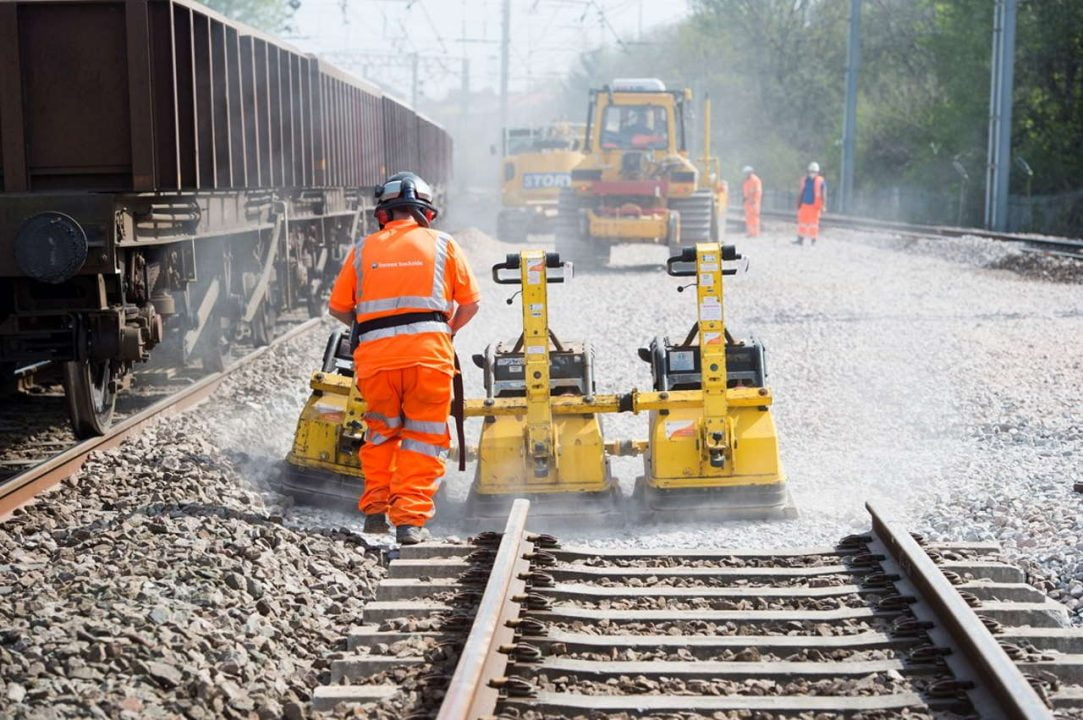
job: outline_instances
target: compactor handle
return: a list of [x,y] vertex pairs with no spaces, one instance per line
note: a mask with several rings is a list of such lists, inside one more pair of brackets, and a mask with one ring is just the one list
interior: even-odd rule
[[[674,277],[692,277],[696,275],[696,247],[683,247],[666,261],[666,273]],[[743,259],[742,255],[737,252],[736,245],[721,245],[722,261],[734,261]],[[723,269],[723,275],[736,275],[736,269]]]
[[[521,284],[521,255],[517,253],[509,253],[503,262],[492,265],[492,277],[495,283],[508,285],[515,284]],[[573,264],[569,261],[562,261],[558,252],[545,252],[545,267],[557,271],[547,273],[547,283],[562,283],[572,276]]]

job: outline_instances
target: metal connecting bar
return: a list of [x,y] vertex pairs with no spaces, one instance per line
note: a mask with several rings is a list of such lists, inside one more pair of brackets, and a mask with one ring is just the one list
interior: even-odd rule
[[530,503],[524,499],[516,499],[513,503],[488,581],[454,674],[437,715],[437,720],[473,720],[494,715],[500,692],[490,681],[503,676],[508,663],[508,656],[500,652],[501,646],[510,645],[514,637],[514,631],[508,624],[518,613],[518,604],[512,598],[525,596],[525,578],[530,562],[524,558],[534,547],[526,535],[526,521]]
[[273,347],[316,327],[323,321],[319,318],[313,318],[293,328],[267,346],[255,350],[222,371],[207,376],[176,394],[162,400],[110,428],[107,434],[85,440],[64,452],[3,482],[0,486],[0,520],[39,494],[77,472],[92,452],[117,446],[126,438],[138,432],[153,421],[193,406],[212,394],[221,382],[234,372],[250,363],[267,352]]
[[[664,391],[634,391],[624,394],[602,394],[589,397],[575,396],[557,396],[550,399],[552,415],[603,414],[627,412],[638,413],[655,410],[697,409],[703,407],[704,402],[702,390]],[[467,417],[526,415],[528,404],[523,398],[496,398],[481,400],[466,400],[465,413]],[[725,398],[727,406],[738,407],[768,406],[772,404],[772,396],[767,388],[736,387],[726,390]]]
[[[1051,719],[1053,715],[1020,671],[976,614],[920,545],[907,531],[888,519],[872,502],[865,504],[871,516],[874,533],[927,604],[935,614],[938,626],[946,630],[953,646],[973,668],[976,677],[959,679],[974,681],[976,687],[968,692],[977,705],[983,700],[975,695],[988,694],[1002,717],[1012,720]],[[994,717],[983,713],[981,717]]]

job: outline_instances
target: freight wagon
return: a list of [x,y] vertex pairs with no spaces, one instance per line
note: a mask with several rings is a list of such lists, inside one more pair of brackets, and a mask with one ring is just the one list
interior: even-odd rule
[[444,129],[381,90],[269,36],[229,20],[190,0],[0,0],[0,371],[8,376],[19,366],[47,360],[61,369],[73,427],[80,437],[100,433],[109,425],[117,392],[129,382],[133,365],[151,358],[165,366],[200,361],[210,370],[222,364],[222,349],[232,342],[268,343],[277,313],[299,306],[316,315],[350,239],[368,230],[373,187],[391,172],[413,169],[444,194],[450,177],[451,140]]

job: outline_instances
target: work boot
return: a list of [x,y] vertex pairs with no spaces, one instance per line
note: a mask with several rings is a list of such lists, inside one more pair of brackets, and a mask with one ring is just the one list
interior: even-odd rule
[[423,527],[404,525],[399,525],[396,530],[396,539],[402,545],[414,545],[429,539],[431,534]]
[[366,515],[363,530],[364,533],[381,534],[386,534],[391,530],[384,513],[378,513],[376,514],[370,514]]
[[798,235],[793,243],[793,244],[798,245],[803,245],[803,237],[799,236]]

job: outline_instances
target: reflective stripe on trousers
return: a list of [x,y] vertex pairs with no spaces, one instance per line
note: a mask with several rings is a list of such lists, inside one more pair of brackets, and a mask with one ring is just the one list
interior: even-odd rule
[[425,455],[436,458],[442,458],[446,456],[448,449],[437,445],[408,438],[406,438],[401,441],[400,449],[404,451],[409,451]]
[[402,419],[399,417],[388,417],[376,412],[368,411],[364,413],[364,418],[366,422],[378,422],[382,423],[389,428],[397,428],[402,426]]

